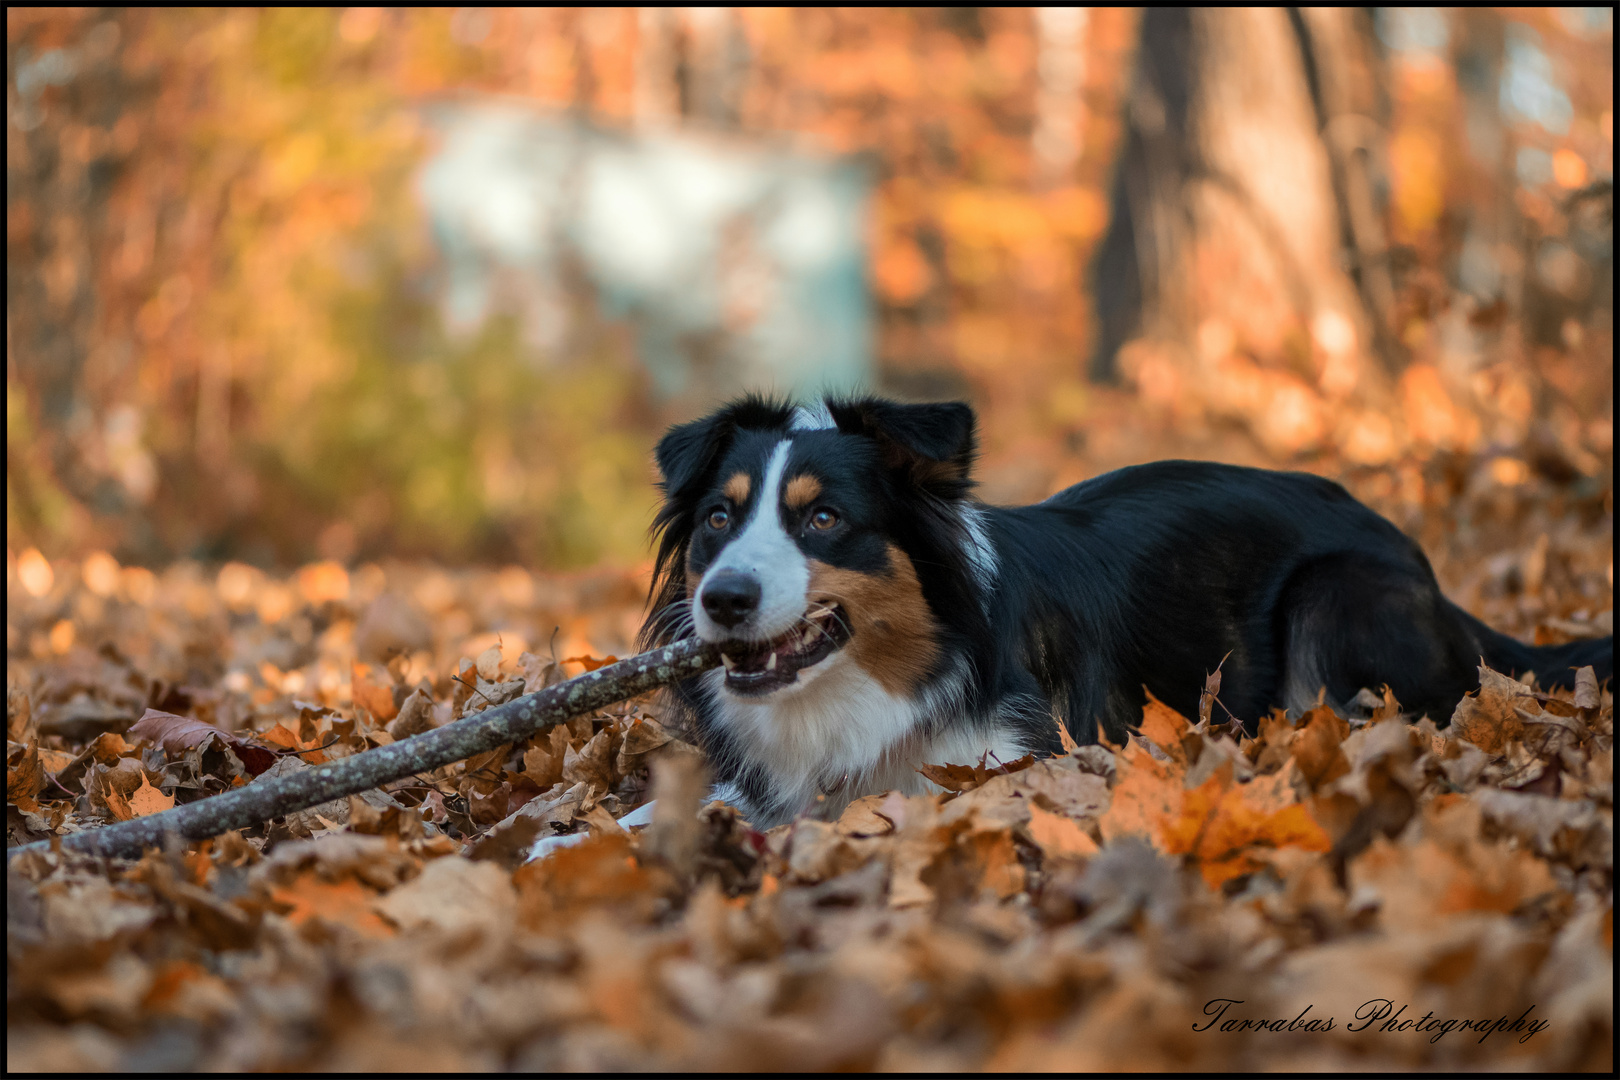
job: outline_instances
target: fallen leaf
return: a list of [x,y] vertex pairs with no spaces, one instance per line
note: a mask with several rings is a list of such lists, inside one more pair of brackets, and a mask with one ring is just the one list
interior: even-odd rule
[[258,733],[258,737],[265,742],[286,749],[302,749],[301,742],[296,734],[284,725],[279,722],[269,729]]
[[158,789],[152,787],[143,774],[140,787],[128,797],[128,805],[133,816],[142,816],[174,808],[175,798],[164,794]]
[[488,683],[498,683],[502,656],[502,649],[498,644],[490,646],[481,652],[475,660],[475,668],[480,679]]
[[958,792],[969,790],[979,783],[973,767],[953,764],[925,764],[918,767],[917,771],[927,779],[947,791]]
[[598,917],[606,911],[617,909],[620,916],[638,922],[650,917],[660,902],[654,885],[659,879],[631,854],[632,839],[626,835],[592,837],[578,844],[557,850],[544,859],[525,863],[511,878],[519,893],[519,923],[534,930],[553,931],[559,918]]
[[523,652],[518,659],[518,669],[524,680],[524,693],[534,693],[564,680],[565,676],[558,664],[542,659],[530,652]]
[[278,756],[272,751],[200,720],[148,708],[140,720],[130,727],[128,733],[131,737],[148,739],[161,744],[166,757],[173,761],[211,737],[217,737],[233,751],[252,775],[257,776],[273,766]]
[[384,937],[394,934],[394,927],[379,917],[376,908],[377,894],[352,877],[330,882],[306,873],[285,885],[275,887],[271,894],[273,901],[291,923],[303,929],[316,923],[346,927],[368,937]]
[[562,768],[562,779],[568,783],[586,783],[605,793],[612,788],[615,779],[612,767],[613,753],[611,732],[605,728],[593,736],[583,747],[576,749],[571,745],[565,753]]
[[419,688],[411,693],[400,707],[396,716],[389,724],[387,730],[390,736],[397,741],[432,729],[436,726],[433,700],[425,691]]
[[836,877],[864,864],[875,851],[870,845],[858,843],[850,836],[843,833],[834,824],[802,818],[793,825],[788,866],[795,881],[813,883]]
[[941,830],[933,855],[919,873],[919,880],[930,892],[935,901],[946,904],[990,897],[1005,899],[1020,891],[1024,886],[1025,870],[1018,859],[1011,829],[958,829]]
[[1096,843],[1077,822],[1065,816],[1045,810],[1038,803],[1031,801],[1029,808],[1029,818],[1028,830],[1030,837],[1051,857],[1089,858],[1100,850]]
[[[1190,851],[1198,858],[1206,883],[1215,888],[1230,878],[1257,870],[1263,865],[1262,852],[1287,848],[1326,853],[1331,847],[1330,838],[1305,805],[1299,803],[1285,774],[1278,773],[1268,777],[1258,777],[1246,784],[1234,784],[1220,775],[1209,780],[1208,785],[1225,783],[1218,802],[1213,806]],[[1193,823],[1186,817],[1182,828]]]
[[38,746],[31,744],[16,757],[15,765],[8,758],[7,773],[7,801],[22,810],[36,813],[39,808],[35,798],[45,785],[46,776],[41,764]]
[[588,827],[592,836],[618,835],[626,835],[626,830],[598,803],[579,817]]
[[855,800],[846,808],[835,824],[836,831],[843,836],[877,836],[886,834],[894,831],[895,823],[881,813],[881,808],[888,795],[884,794],[865,796]]
[[1577,669],[1574,685],[1574,703],[1578,709],[1594,711],[1601,707],[1601,696],[1593,667],[1589,665]]
[[356,660],[351,666],[351,690],[354,704],[367,710],[378,723],[387,723],[400,713],[400,706],[395,703],[392,687],[371,681],[367,667]]
[[1460,700],[1451,719],[1451,730],[1489,754],[1501,754],[1509,742],[1522,738],[1525,732],[1515,707],[1535,708],[1534,694],[1524,685],[1481,664],[1479,668],[1480,689]]
[[1134,745],[1119,755],[1120,771],[1109,809],[1099,818],[1099,826],[1108,844],[1131,835],[1142,836],[1165,854],[1192,856],[1198,863],[1205,880],[1214,888],[1233,877],[1261,868],[1253,849],[1300,848],[1310,851],[1328,851],[1332,843],[1324,830],[1296,798],[1284,772],[1257,778],[1246,784],[1234,784],[1232,763],[1225,760],[1206,782],[1188,791],[1182,784],[1183,770],[1175,762],[1160,762]]
[[604,658],[599,658],[589,655],[565,658],[562,663],[578,663],[584,666],[587,673],[617,662],[619,658],[611,655]]
[[[1426,836],[1412,844],[1400,844],[1381,836],[1375,837],[1364,852],[1349,863],[1348,874],[1351,891],[1364,890],[1378,898],[1384,924],[1433,928],[1466,912],[1512,913],[1524,904],[1555,889],[1555,882],[1545,863],[1527,851],[1478,840],[1477,825],[1439,838]],[[1478,822],[1478,810],[1464,803],[1432,811],[1427,816],[1431,821],[1450,812],[1466,823]]]
[[1199,725],[1203,728],[1209,727],[1212,717],[1212,711],[1222,685],[1222,668],[1230,653],[1206,676],[1205,684],[1201,690],[1198,707]]
[[441,932],[457,934],[473,931],[493,936],[511,926],[518,895],[509,874],[494,861],[472,861],[456,855],[429,861],[417,877],[374,901],[375,909],[401,930],[412,931],[430,927]]
[[1508,790],[1486,789],[1479,792],[1474,801],[1484,818],[1502,832],[1512,835],[1544,858],[1565,864],[1577,870],[1593,867],[1601,870],[1613,864],[1612,815],[1606,814],[1594,802],[1570,800]]
[[1174,760],[1182,764],[1187,764],[1187,756],[1182,744],[1183,737],[1191,730],[1187,720],[1174,710],[1163,704],[1148,691],[1140,728],[1142,736],[1150,740]]
[[1288,751],[1312,791],[1319,791],[1351,770],[1341,744],[1350,733],[1348,724],[1329,707],[1319,706],[1307,712],[1287,743]]
[[1099,826],[1107,844],[1131,834],[1147,839],[1158,833],[1162,823],[1179,815],[1184,768],[1173,762],[1161,761],[1133,742],[1115,754],[1116,774],[1109,808],[1099,819]]

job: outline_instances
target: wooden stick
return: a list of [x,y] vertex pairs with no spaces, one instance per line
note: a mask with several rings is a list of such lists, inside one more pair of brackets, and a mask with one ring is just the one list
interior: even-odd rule
[[[145,848],[161,846],[168,834],[192,841],[247,827],[516,742],[572,718],[698,674],[720,664],[719,649],[694,638],[652,650],[407,739],[260,783],[254,783],[174,808],[102,828],[81,831],[60,838],[63,849],[103,856],[138,857]],[[47,839],[7,849],[7,859],[25,851],[50,851],[52,841]]]

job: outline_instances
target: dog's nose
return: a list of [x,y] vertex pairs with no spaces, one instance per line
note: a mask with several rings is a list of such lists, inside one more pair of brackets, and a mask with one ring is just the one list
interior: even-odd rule
[[762,594],[761,586],[753,576],[734,570],[724,570],[717,573],[703,588],[702,603],[704,609],[714,621],[727,628],[733,628],[758,610]]

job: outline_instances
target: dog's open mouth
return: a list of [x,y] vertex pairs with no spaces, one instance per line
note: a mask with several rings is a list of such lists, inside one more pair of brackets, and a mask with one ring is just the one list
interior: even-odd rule
[[832,603],[813,607],[792,630],[770,641],[761,643],[732,643],[722,646],[726,688],[738,694],[748,696],[764,695],[794,682],[799,672],[820,662],[848,642],[851,633],[847,621],[838,605]]

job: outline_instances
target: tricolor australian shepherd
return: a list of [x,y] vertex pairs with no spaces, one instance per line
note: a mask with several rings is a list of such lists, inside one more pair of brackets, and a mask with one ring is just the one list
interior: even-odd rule
[[647,648],[693,633],[724,646],[725,666],[687,681],[675,693],[709,756],[722,792],[762,828],[882,790],[929,791],[916,766],[1059,750],[1058,719],[1078,743],[1121,742],[1140,717],[1146,689],[1185,715],[1195,715],[1204,678],[1224,660],[1221,702],[1250,726],[1274,705],[1297,710],[1315,703],[1321,688],[1336,707],[1386,682],[1406,709],[1446,722],[1459,698],[1476,686],[1479,658],[1506,672],[1534,671],[1543,684],[1568,684],[1574,667],[1591,663],[1602,680],[1613,673],[1613,638],[1534,649],[1496,632],[1442,597],[1426,557],[1414,542],[1332,482],[1315,475],[1169,460],[1110,472],[1027,507],[990,507],[971,497],[976,421],[968,405],[833,399],[805,408],[751,396],[667,433],[655,451],[664,493],[651,613],[642,634]]

